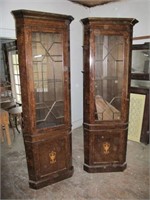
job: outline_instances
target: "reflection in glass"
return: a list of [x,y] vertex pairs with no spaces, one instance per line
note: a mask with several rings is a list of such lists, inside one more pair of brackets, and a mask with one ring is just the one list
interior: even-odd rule
[[63,70],[62,39],[62,35],[55,33],[32,33],[32,45],[33,59],[34,81],[35,96],[36,106],[36,122],[38,128],[49,127],[59,125],[64,123],[64,95],[63,74]]
[[144,88],[150,89],[150,81],[148,80],[131,80],[131,87],[135,87]]
[[95,68],[95,106],[96,112],[95,116],[96,120],[119,120],[121,116],[121,99],[123,83],[124,65],[124,52],[123,37],[121,36],[109,36],[95,35],[95,45],[96,43],[95,50],[95,64],[94,62]]
[[148,88],[149,90],[150,86],[150,43],[146,42],[148,43],[138,44],[134,44],[132,47],[132,66],[131,71],[132,69],[131,78],[131,87]]
[[150,73],[150,50],[144,49],[139,50],[141,49],[137,50],[132,50],[132,73]]

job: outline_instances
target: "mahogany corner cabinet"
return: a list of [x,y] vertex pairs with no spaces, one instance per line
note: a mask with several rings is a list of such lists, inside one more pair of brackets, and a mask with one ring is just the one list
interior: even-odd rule
[[90,173],[103,172],[110,172],[123,171],[126,167],[126,156],[127,140],[128,126],[129,104],[129,88],[130,82],[132,39],[133,25],[139,22],[135,19],[127,18],[86,18],[81,20],[84,28],[84,43],[83,47],[84,63],[83,79],[84,81],[84,120],[83,124],[84,134],[84,170]]
[[16,10],[11,12],[14,16],[16,23],[17,44],[18,50],[20,72],[23,113],[23,134],[26,154],[29,177],[29,184],[32,189],[37,189],[62,180],[71,177],[73,173],[72,158],[72,147],[71,124],[70,88],[70,38],[69,27],[73,17],[71,16],[56,14],[26,10]]

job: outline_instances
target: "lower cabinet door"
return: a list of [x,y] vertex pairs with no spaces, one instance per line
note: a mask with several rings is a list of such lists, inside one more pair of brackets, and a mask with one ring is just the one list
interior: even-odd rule
[[84,133],[84,137],[85,143],[84,142],[85,154],[85,158],[84,169],[89,172],[96,172],[123,171],[126,167],[126,161],[125,163],[126,157],[126,147],[127,135],[125,131],[117,130],[111,130],[103,131],[99,130],[95,131],[87,131],[87,129]]
[[72,161],[71,152],[71,136],[70,134],[66,134],[63,136],[57,135],[57,136],[50,138],[45,139],[40,141],[32,142],[25,140],[25,144],[27,161],[29,176],[29,184],[31,188],[38,189],[45,186],[67,178],[71,177],[73,173]]

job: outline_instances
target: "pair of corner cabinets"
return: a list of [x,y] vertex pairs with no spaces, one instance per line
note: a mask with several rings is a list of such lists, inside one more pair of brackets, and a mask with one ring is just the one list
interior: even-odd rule
[[[74,17],[71,16],[24,10],[16,10],[11,12],[14,15],[16,23],[17,43],[19,58],[22,97],[23,115],[23,133],[27,162],[29,177],[29,184],[31,188],[37,189],[72,176],[73,172],[72,159],[71,124],[70,93],[70,62],[69,55],[70,51],[69,30],[69,26]],[[129,91],[131,55],[133,25],[138,22],[136,19],[126,18],[86,18],[81,20],[84,27],[84,43],[83,47],[84,61],[84,69],[83,73],[84,85],[84,120],[83,124],[84,134],[84,170],[90,173],[97,172],[106,172],[123,171],[126,167],[126,154],[129,102]]]

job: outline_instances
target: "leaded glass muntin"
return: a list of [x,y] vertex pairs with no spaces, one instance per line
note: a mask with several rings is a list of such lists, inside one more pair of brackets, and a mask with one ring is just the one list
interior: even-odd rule
[[124,72],[124,37],[121,35],[103,35],[95,32],[94,37],[94,64],[93,62],[94,68],[94,92],[95,114],[95,121],[104,121],[121,120],[122,106],[122,98],[123,84],[124,78],[123,80]]
[[33,67],[34,89],[35,97],[36,119],[36,128],[52,127],[57,126],[64,124],[64,79],[63,56],[63,34],[55,32],[32,32],[32,61]]

